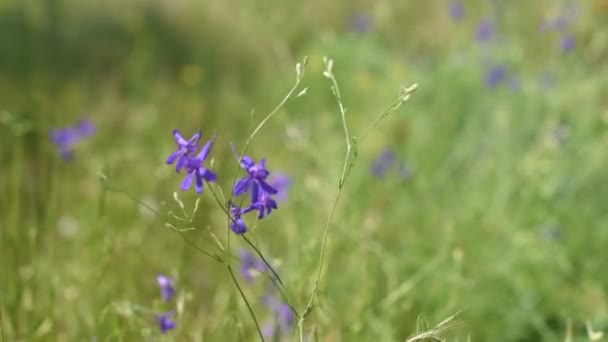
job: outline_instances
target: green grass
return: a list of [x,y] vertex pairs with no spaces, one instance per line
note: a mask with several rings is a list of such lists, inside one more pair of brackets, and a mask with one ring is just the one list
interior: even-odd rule
[[[606,8],[601,1],[584,3],[572,28],[578,47],[566,55],[557,50],[558,33],[538,33],[538,21],[560,8],[549,3],[505,2],[495,16],[487,3],[467,7],[465,21],[456,24],[448,19],[445,1],[411,2],[378,1],[375,5],[355,7],[349,3],[240,1],[214,4],[190,0],[125,5],[115,0],[103,6],[72,0],[39,4],[11,1],[0,4],[0,52],[0,192],[0,340],[13,341],[204,341],[249,341],[258,339],[255,324],[224,263],[209,258],[190,244],[223,258],[249,246],[227,230],[227,218],[207,186],[203,195],[178,191],[182,177],[163,161],[175,149],[170,130],[177,127],[188,137],[201,127],[204,141],[217,131],[211,166],[219,174],[218,187],[228,196],[237,164],[229,146],[234,142],[240,152],[254,128],[283,100],[296,78],[296,63],[309,56],[305,74],[294,94],[307,87],[306,95],[288,100],[251,141],[248,152],[255,160],[267,156],[270,171],[281,171],[293,178],[287,199],[275,213],[258,222],[247,215],[248,237],[277,268],[291,304],[300,315],[308,309],[301,333],[319,341],[432,341],[437,335],[449,341],[581,341],[600,340],[588,332],[608,330],[608,276],[604,273],[608,242],[607,197],[608,89]],[[350,136],[357,137],[397,99],[403,86],[419,84],[411,98],[354,145],[348,162],[354,162],[330,222],[325,226],[338,192],[347,148],[340,109],[324,71],[323,55],[333,59]],[[96,122],[97,134],[76,147],[74,162],[62,162],[48,139],[49,129],[72,124],[84,116]],[[271,285],[266,276],[249,285],[239,274],[237,259],[227,258],[261,326],[274,319],[260,299]],[[488,90],[483,85],[484,58],[504,64],[521,79],[517,92],[504,85]],[[411,168],[411,177],[404,181],[394,169],[381,179],[371,173],[371,163],[388,146]],[[499,43],[483,47],[474,43],[473,32],[478,19],[489,16],[498,20]],[[176,278],[177,299],[162,303],[154,277],[160,272]],[[361,35],[350,31],[348,21],[353,9],[371,15],[372,31]],[[177,328],[162,336],[154,320],[154,312],[175,310]],[[173,192],[177,192],[188,214],[201,199],[190,223],[168,216],[182,214]],[[315,287],[326,226],[328,234],[320,283]],[[554,75],[555,83],[547,89],[538,80],[546,71]],[[567,129],[562,143],[553,134],[560,125]],[[297,327],[283,340],[300,340]],[[133,199],[141,200],[159,212],[155,214]],[[112,192],[100,180],[100,173],[106,177]]]

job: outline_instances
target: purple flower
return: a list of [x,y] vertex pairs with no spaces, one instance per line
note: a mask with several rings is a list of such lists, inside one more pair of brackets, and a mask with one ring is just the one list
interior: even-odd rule
[[161,274],[158,274],[156,279],[161,291],[161,296],[165,302],[167,302],[174,296],[176,292],[174,287],[173,286],[174,280]]
[[243,169],[247,171],[248,175],[236,181],[234,185],[233,192],[233,196],[239,196],[247,192],[252,187],[252,203],[258,202],[258,196],[260,193],[277,194],[277,190],[268,184],[266,180],[270,173],[266,168],[266,158],[262,158],[258,164],[254,163],[253,159],[247,156],[239,157],[233,146],[232,147],[233,151],[237,160],[240,160],[240,164]]
[[477,27],[475,35],[476,39],[479,43],[483,43],[487,42],[492,39],[495,33],[495,26],[493,22],[488,19],[484,19],[482,20],[481,20]]
[[174,139],[177,146],[177,150],[168,157],[166,161],[167,164],[173,164],[177,158],[176,172],[179,172],[183,166],[187,163],[188,158],[190,158],[196,150],[198,148],[201,135],[200,130],[192,136],[189,140],[185,140],[177,129],[173,129],[173,135]]
[[573,36],[569,34],[566,34],[560,38],[560,49],[565,53],[570,51],[574,49],[575,47],[575,40]]
[[247,227],[241,217],[243,210],[239,207],[230,202],[230,207],[229,211],[230,215],[230,220],[229,227],[235,234],[239,235],[244,233],[247,231]]
[[450,2],[449,9],[449,14],[451,18],[455,21],[459,21],[463,19],[465,14],[465,10],[463,5],[461,1],[455,0],[454,0]]
[[371,21],[370,16],[366,14],[361,12],[354,12],[350,18],[350,27],[352,31],[356,33],[363,34],[369,32],[371,28]]
[[170,330],[174,329],[176,326],[175,322],[172,320],[173,312],[165,312],[167,313],[156,314],[155,317],[156,320],[158,325],[159,325],[160,329],[163,334]]
[[391,167],[395,160],[395,154],[391,148],[386,148],[375,160],[372,165],[372,173],[377,177],[383,177],[389,168]]
[[283,335],[289,335],[293,328],[295,319],[294,313],[290,306],[285,303],[281,302],[274,297],[275,296],[267,295],[262,298],[263,302],[269,307],[273,314],[274,318],[274,323],[269,325],[265,327],[264,332],[269,334],[272,338],[277,332]]
[[494,88],[504,80],[506,76],[506,68],[501,65],[495,65],[488,69],[484,77],[484,82],[487,88]]
[[203,166],[203,162],[207,157],[213,145],[216,136],[214,134],[213,138],[206,143],[196,157],[197,158],[186,157],[184,166],[187,172],[187,174],[182,183],[181,188],[184,191],[189,189],[194,178],[196,183],[195,188],[196,193],[200,194],[203,190],[203,180],[210,182],[215,182],[217,178],[216,174]]
[[266,266],[262,260],[254,256],[252,253],[245,249],[241,250],[239,255],[241,263],[240,267],[240,271],[242,276],[246,281],[250,283],[254,280],[253,275],[255,271],[260,272],[266,272]]
[[269,215],[273,209],[278,209],[277,202],[271,198],[269,193],[263,191],[259,194],[255,194],[259,190],[254,186],[252,197],[259,199],[252,203],[246,208],[241,212],[244,214],[254,210],[258,210],[258,214],[257,218],[260,219],[264,218],[265,215]]
[[88,120],[81,120],[76,126],[57,129],[52,129],[49,133],[50,140],[56,145],[63,160],[68,161],[72,159],[73,157],[74,146],[85,137],[88,137],[94,134],[96,129],[93,123]]

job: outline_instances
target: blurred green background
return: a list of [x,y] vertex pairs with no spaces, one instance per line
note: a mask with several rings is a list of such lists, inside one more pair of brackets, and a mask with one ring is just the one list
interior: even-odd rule
[[[267,156],[269,171],[287,173],[292,180],[287,199],[271,216],[257,223],[248,217],[249,235],[278,268],[295,309],[303,310],[314,286],[324,225],[337,190],[345,147],[340,114],[324,72],[323,55],[333,59],[352,135],[358,134],[398,96],[401,85],[419,84],[419,89],[405,106],[385,119],[358,147],[357,159],[330,227],[327,256],[316,309],[305,320],[304,333],[319,341],[405,341],[407,337],[460,311],[458,327],[441,334],[450,341],[585,341],[602,339],[588,332],[608,329],[608,209],[608,157],[608,1],[461,1],[223,1],[177,0],[168,1],[0,0],[0,192],[0,339],[8,341],[249,341],[257,339],[254,325],[224,267],[199,253],[165,225],[167,211],[180,212],[172,193],[177,191],[190,213],[197,197],[194,191],[179,192],[182,177],[164,162],[175,147],[170,131],[178,127],[187,138],[201,127],[204,141],[218,133],[212,156],[219,184],[228,194],[236,164],[229,143],[242,147],[253,127],[280,102],[295,79],[295,64],[305,56],[310,58],[302,85],[308,94],[288,102],[253,141],[248,154],[257,160]],[[216,252],[211,232],[225,243],[226,218],[206,189],[187,236],[207,250]],[[72,125],[86,117],[97,126],[96,134],[76,145],[72,162],[63,161],[49,138],[49,130]],[[268,285],[261,281],[251,285],[239,279],[261,323],[274,319],[260,299]],[[155,276],[160,272],[176,278],[177,299],[169,304],[160,301]],[[154,320],[154,312],[174,310],[177,328],[162,335]],[[124,194],[105,191],[97,175],[106,174],[110,184],[163,213],[158,217]],[[397,160],[380,175],[372,167],[389,148]],[[235,237],[232,246],[235,256],[242,244]],[[276,339],[295,340],[290,334]]]

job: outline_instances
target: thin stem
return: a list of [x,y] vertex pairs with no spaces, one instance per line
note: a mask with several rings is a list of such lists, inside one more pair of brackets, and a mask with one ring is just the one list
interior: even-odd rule
[[[346,110],[343,104],[337,81],[332,71],[333,61],[325,57],[324,61],[326,69],[322,74],[331,81],[331,88],[338,105],[341,117],[346,143],[346,149],[344,161],[336,195],[325,223],[319,260],[319,264],[316,278],[312,293],[304,310],[298,321],[299,339],[303,342],[303,324],[306,317],[311,311],[314,306],[314,302],[317,295],[325,258],[328,235],[331,222],[341,195],[344,184],[352,168],[357,157],[357,151],[356,146],[357,142],[366,136],[381,120],[400,107],[407,101],[412,93],[417,89],[417,85],[415,84],[407,88],[402,88],[400,95],[397,101],[381,114],[358,136],[351,137],[346,120]],[[354,155],[351,162],[351,153]]]
[[252,308],[243,291],[236,278],[232,269],[232,268],[229,263],[226,263],[227,269],[230,275],[232,280],[240,294],[241,297],[246,305],[249,312],[255,325],[256,329],[261,341],[264,342],[265,340],[256,316]]

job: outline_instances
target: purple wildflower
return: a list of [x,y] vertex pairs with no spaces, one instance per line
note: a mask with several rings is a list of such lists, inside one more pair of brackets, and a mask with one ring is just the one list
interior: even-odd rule
[[57,129],[52,129],[49,133],[50,140],[56,145],[59,150],[60,155],[63,160],[68,161],[72,159],[73,157],[74,146],[81,140],[94,134],[96,129],[93,123],[88,120],[81,120],[76,126]]
[[269,193],[263,191],[259,194],[257,194],[258,188],[254,187],[252,193],[252,198],[258,198],[258,200],[254,202],[249,206],[242,211],[243,214],[254,210],[258,210],[258,214],[257,218],[260,219],[264,218],[265,215],[269,215],[273,209],[278,209],[277,202],[271,198]]
[[177,150],[168,157],[166,161],[167,164],[173,164],[177,158],[176,172],[179,172],[196,150],[198,148],[201,135],[200,130],[192,136],[189,140],[185,140],[181,134],[178,129],[173,129],[173,135],[174,139],[177,146]]
[[372,165],[372,173],[377,177],[383,177],[389,168],[391,167],[395,160],[395,156],[394,151],[390,148],[386,148],[375,160]]
[[262,272],[266,271],[266,266],[262,260],[254,256],[249,250],[243,249],[239,255],[241,263],[240,267],[240,271],[243,278],[250,283],[254,281],[253,276],[255,271]]
[[163,334],[170,330],[174,329],[176,326],[175,322],[172,320],[173,312],[167,312],[165,313],[157,314],[156,313],[155,318],[160,329]]
[[269,177],[269,184],[278,191],[275,197],[278,202],[286,201],[287,197],[287,189],[291,186],[292,182],[291,178],[287,175],[279,172],[273,173],[273,175]]
[[560,38],[560,49],[565,53],[570,51],[574,49],[575,47],[575,40],[573,36],[569,34],[566,34]]
[[215,182],[217,178],[216,174],[203,166],[203,162],[207,157],[213,145],[216,136],[214,134],[213,138],[207,142],[195,158],[186,157],[184,166],[187,172],[187,174],[182,183],[181,188],[184,191],[189,189],[194,178],[196,183],[195,188],[196,193],[202,193],[203,189],[203,180],[210,182]]
[[262,298],[263,302],[269,307],[273,314],[274,318],[274,323],[265,328],[265,332],[269,333],[270,336],[274,336],[277,332],[283,335],[288,335],[293,328],[295,319],[294,313],[290,306],[285,303],[281,302],[271,295],[267,295]]
[[230,221],[229,225],[231,230],[238,235],[245,233],[247,231],[247,227],[241,217],[243,210],[239,207],[230,202],[230,207],[229,211],[230,215]]
[[258,164],[254,163],[253,159],[247,156],[239,157],[233,146],[232,147],[233,151],[242,168],[247,171],[248,175],[238,180],[235,184],[233,190],[233,196],[239,196],[247,192],[252,187],[252,203],[258,202],[258,196],[260,193],[277,194],[277,190],[268,184],[266,180],[270,173],[266,168],[266,158],[262,158]]
[[371,21],[370,16],[366,14],[361,12],[354,12],[350,18],[350,27],[352,31],[356,33],[363,34],[369,32],[371,28]]
[[506,68],[501,65],[495,65],[488,69],[484,77],[485,86],[489,88],[494,88],[504,80],[506,76]]
[[483,43],[487,42],[492,39],[495,33],[495,26],[493,22],[488,19],[484,19],[482,20],[481,20],[477,27],[475,35],[476,39],[479,43]]
[[464,6],[461,1],[455,0],[454,0],[450,2],[449,9],[449,14],[451,18],[455,21],[460,21],[464,18],[465,12]]
[[173,286],[174,280],[161,274],[158,274],[156,279],[161,291],[161,296],[165,302],[167,302],[174,296],[176,292],[174,287]]

